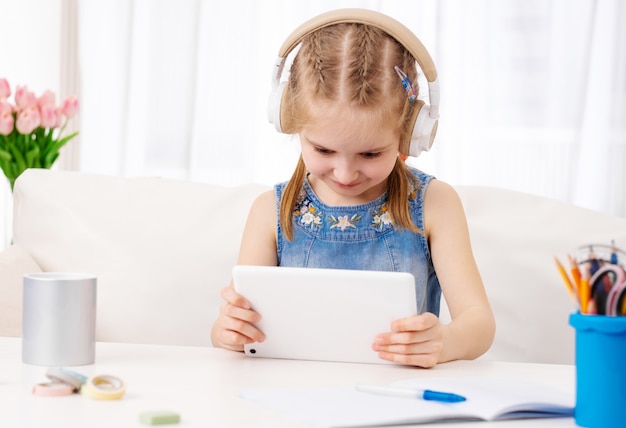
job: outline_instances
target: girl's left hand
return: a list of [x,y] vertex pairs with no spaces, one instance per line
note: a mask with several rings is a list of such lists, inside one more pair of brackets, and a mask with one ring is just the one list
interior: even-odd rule
[[380,358],[386,360],[401,364],[417,366],[427,368],[433,367],[438,363],[440,355],[443,349],[443,329],[437,316],[431,313],[427,312],[422,314],[393,321],[391,325],[391,332],[379,334],[374,341],[372,349],[378,352]]

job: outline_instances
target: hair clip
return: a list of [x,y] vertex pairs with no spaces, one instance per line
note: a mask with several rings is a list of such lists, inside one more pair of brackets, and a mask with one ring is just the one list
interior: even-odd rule
[[399,77],[406,92],[409,102],[415,101],[417,94],[414,85],[410,79],[398,66],[394,66],[394,68]]

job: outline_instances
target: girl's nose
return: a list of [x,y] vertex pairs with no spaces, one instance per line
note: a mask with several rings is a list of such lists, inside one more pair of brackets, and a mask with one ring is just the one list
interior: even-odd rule
[[356,167],[348,161],[343,160],[337,162],[334,169],[334,173],[336,180],[342,184],[348,185],[352,183],[357,179],[358,173]]

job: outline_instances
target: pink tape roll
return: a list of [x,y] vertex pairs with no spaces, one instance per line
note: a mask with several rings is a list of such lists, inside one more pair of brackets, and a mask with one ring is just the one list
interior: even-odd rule
[[49,382],[45,383],[41,383],[34,385],[32,392],[34,395],[43,396],[64,396],[73,394],[74,390],[72,386],[65,383],[57,382]]

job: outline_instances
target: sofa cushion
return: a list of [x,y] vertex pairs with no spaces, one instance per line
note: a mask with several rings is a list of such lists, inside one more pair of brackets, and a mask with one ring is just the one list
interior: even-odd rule
[[232,266],[236,261],[243,228],[252,200],[266,188],[260,185],[248,185],[233,188],[158,178],[122,178],[74,172],[33,169],[27,171],[17,180],[14,193],[14,241],[25,249],[44,271],[65,271],[95,274],[98,278],[97,340],[140,343],[191,345],[210,345],[210,328],[220,308],[219,289],[229,284]]

